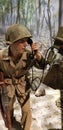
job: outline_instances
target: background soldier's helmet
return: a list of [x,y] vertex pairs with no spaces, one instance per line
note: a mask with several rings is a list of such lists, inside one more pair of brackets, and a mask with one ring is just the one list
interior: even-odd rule
[[30,33],[27,28],[23,25],[19,24],[14,24],[10,26],[7,30],[5,36],[6,44],[11,44],[19,40],[24,38],[28,38],[32,37]]
[[54,42],[54,46],[57,50],[58,48],[58,52],[62,55],[63,55],[63,27],[60,27],[58,31],[57,35]]
[[55,38],[54,45],[60,46],[63,45],[63,27],[60,27],[58,31],[57,36]]

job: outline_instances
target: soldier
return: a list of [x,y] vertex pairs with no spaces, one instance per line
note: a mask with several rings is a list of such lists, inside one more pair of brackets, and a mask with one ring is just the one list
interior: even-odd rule
[[[57,35],[54,40],[54,45],[52,46],[49,55],[50,53],[51,55],[52,50],[53,52],[51,56],[50,58],[50,55],[49,56],[47,60],[49,61],[50,65],[50,66],[49,70],[44,79],[43,83],[44,83],[53,88],[56,89],[62,90],[63,88],[63,79],[62,81],[63,77],[63,27],[60,27]],[[58,50],[55,52],[54,49]]]
[[[49,47],[51,48],[47,50],[49,50],[49,52],[47,57],[47,61],[50,66],[49,69],[46,74],[43,78],[42,82],[48,86],[54,89],[59,89],[61,93],[60,92],[61,96],[61,104],[60,103],[60,100],[59,102],[60,98],[59,100],[56,101],[56,105],[58,105],[59,103],[62,108],[63,104],[63,27],[60,27],[58,31],[57,35],[54,39],[54,43],[53,46]],[[40,96],[41,96],[41,91],[42,87],[40,86],[37,90],[35,94],[35,95]]]
[[[7,124],[8,130],[13,130],[12,125],[11,118],[11,114],[13,106],[14,100],[15,102],[15,97],[17,97],[17,99],[21,107],[22,112],[21,125],[23,126],[23,130],[30,130],[31,121],[32,117],[31,118],[30,101],[30,88],[31,86],[29,80],[29,70],[33,65],[38,68],[41,69],[43,69],[45,65],[45,61],[41,54],[39,50],[39,47],[37,43],[32,43],[32,40],[30,43],[30,38],[32,37],[30,33],[25,26],[18,24],[12,24],[7,30],[5,36],[6,44],[9,46],[2,50],[0,50],[0,69],[4,74],[5,82],[7,89],[9,102],[6,110],[7,120]],[[26,46],[29,42],[31,46],[31,51],[27,50]],[[32,53],[32,52],[34,52],[33,56]]]
[[[50,52],[50,55],[51,54],[52,54],[51,57],[48,57],[48,60],[50,64],[50,66],[49,70],[44,78],[43,83],[49,86],[54,89],[59,89],[60,91],[60,98],[56,100],[56,105],[59,107],[63,107],[63,27],[60,27],[58,31],[57,35],[54,39],[54,44]],[[54,50],[55,48],[57,52],[55,54]],[[63,116],[63,112],[62,110],[62,114]],[[53,53],[51,53],[52,52],[53,50]]]

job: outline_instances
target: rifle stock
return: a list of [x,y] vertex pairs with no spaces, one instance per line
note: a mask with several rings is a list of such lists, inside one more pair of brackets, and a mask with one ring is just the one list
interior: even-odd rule
[[4,79],[4,74],[1,70],[0,73],[0,95],[1,99],[0,97],[0,103],[2,115],[6,125],[7,120],[6,117],[7,119],[6,114],[8,104],[8,100],[7,89]]

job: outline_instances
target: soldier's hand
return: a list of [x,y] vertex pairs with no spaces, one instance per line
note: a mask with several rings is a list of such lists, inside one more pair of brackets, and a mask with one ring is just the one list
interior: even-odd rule
[[41,55],[38,43],[33,43],[31,46],[32,51],[36,52],[35,53],[35,57],[38,59],[36,60],[40,60],[42,56]]

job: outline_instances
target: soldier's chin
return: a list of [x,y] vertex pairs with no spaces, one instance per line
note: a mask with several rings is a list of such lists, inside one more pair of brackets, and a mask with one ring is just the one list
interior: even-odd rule
[[23,51],[19,52],[19,55],[22,55],[23,54],[25,50],[21,50]]
[[25,50],[26,49],[22,49],[21,54],[23,54]]

